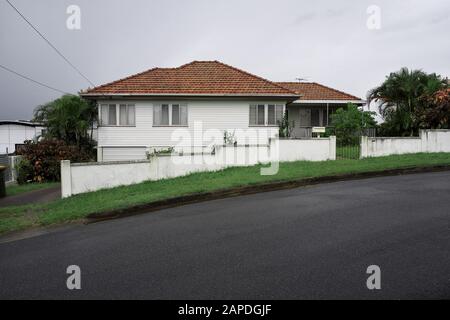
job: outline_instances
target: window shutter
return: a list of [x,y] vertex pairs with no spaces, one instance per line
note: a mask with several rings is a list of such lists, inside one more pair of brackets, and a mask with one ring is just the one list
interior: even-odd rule
[[252,125],[256,125],[257,123],[256,119],[257,117],[256,105],[250,105],[249,112],[249,124]]

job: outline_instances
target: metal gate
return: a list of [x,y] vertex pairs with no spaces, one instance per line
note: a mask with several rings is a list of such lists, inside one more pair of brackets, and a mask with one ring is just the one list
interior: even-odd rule
[[364,129],[349,132],[332,130],[333,131],[329,132],[336,136],[336,159],[360,159],[361,137],[364,136],[372,137],[376,137],[376,128],[366,128]]

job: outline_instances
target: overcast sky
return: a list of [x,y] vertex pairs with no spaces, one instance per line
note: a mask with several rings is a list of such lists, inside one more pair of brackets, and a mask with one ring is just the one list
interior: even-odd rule
[[[382,82],[386,75],[403,67],[418,68],[446,76],[450,76],[450,0],[392,0],[368,1],[362,0],[330,1],[320,0],[311,1],[291,0],[266,1],[256,0],[153,1],[145,0],[58,0],[10,0],[59,50],[93,82],[97,85],[157,66],[173,67],[195,60],[219,60],[274,81],[294,81],[299,77],[324,84],[364,98],[368,90]],[[0,64],[64,91],[75,93],[88,87],[89,83],[79,75],[36,34],[4,0],[0,0]],[[0,119],[30,119],[34,108],[38,105],[57,98],[60,94],[34,84],[0,69]],[[67,7],[74,4],[81,8],[81,30],[71,30],[66,27]],[[367,28],[368,8],[376,4],[381,10],[380,30]]]

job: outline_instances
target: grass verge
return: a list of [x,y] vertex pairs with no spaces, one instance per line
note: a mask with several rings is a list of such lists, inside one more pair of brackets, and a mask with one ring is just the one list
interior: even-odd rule
[[60,184],[58,183],[28,183],[26,184],[21,185],[15,184],[11,184],[6,186],[6,190],[7,196],[12,196],[37,190],[45,189],[55,187]]
[[271,176],[260,176],[260,166],[229,168],[221,171],[197,173],[182,177],[158,181],[148,182],[78,195],[67,199],[61,199],[48,203],[0,208],[0,233],[10,232],[35,226],[42,226],[81,219],[91,214],[120,209],[161,200],[192,194],[248,185],[321,177],[343,174],[382,171],[392,169],[415,167],[423,167],[437,165],[450,165],[450,153],[436,153],[432,154],[417,154],[370,158],[361,160],[345,159],[333,161],[315,162],[298,162],[280,163],[278,174]]

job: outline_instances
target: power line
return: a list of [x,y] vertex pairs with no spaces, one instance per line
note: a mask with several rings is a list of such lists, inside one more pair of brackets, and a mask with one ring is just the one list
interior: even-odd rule
[[59,89],[53,87],[38,81],[33,79],[29,77],[19,73],[7,67],[0,64],[0,68],[1,68],[24,79],[28,80],[34,83],[52,90],[59,92],[59,93],[72,95],[74,94],[69,93]]
[[34,29],[39,36],[46,41],[49,46],[53,48],[55,52],[63,58],[76,72],[86,80],[94,87],[95,87],[94,83],[87,78],[82,72],[65,57],[48,39],[30,22],[13,4],[8,0],[5,1],[23,18],[23,20],[27,22],[30,27]]

